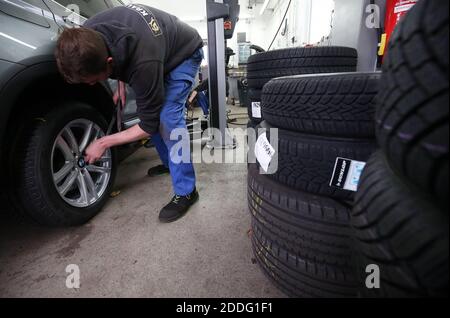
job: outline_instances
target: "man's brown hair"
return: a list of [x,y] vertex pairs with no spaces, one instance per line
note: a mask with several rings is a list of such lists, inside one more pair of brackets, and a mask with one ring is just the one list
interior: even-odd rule
[[108,50],[102,36],[97,32],[93,30],[85,28],[68,28],[63,31],[58,40],[55,54],[59,70],[66,80],[71,83],[80,83],[88,76],[97,75],[106,71],[107,67]]

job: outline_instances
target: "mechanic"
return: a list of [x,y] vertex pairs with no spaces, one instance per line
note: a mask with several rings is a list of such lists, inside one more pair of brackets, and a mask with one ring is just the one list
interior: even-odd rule
[[[85,161],[92,164],[99,160],[108,148],[130,143],[151,137],[156,147],[163,165],[148,170],[151,176],[170,172],[175,195],[168,205],[161,210],[159,217],[161,222],[172,222],[182,217],[199,198],[196,186],[196,177],[191,159],[190,146],[190,140],[185,120],[185,104],[198,72],[203,58],[203,41],[197,31],[170,14],[148,6],[132,4],[128,6],[114,8],[103,12],[89,19],[82,28],[65,29],[59,37],[55,54],[60,72],[69,83],[83,83],[93,85],[111,78],[120,80],[119,90],[125,91],[124,83],[128,83],[136,93],[137,109],[140,123],[130,129],[99,139],[91,144],[85,152]],[[171,131],[181,128],[185,130],[178,140],[170,140]],[[173,147],[181,142],[184,147]],[[183,155],[183,151],[190,151],[187,156]],[[183,158],[180,164],[178,158]],[[116,94],[115,99],[121,98]],[[178,161],[173,160],[177,155]]]

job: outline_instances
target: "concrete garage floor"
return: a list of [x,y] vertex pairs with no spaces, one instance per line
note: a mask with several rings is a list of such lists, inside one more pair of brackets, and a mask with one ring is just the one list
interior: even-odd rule
[[[21,224],[13,220],[2,218],[0,222],[0,297],[201,297],[247,297],[251,298],[284,297],[268,280],[254,262],[249,235],[250,223],[246,194],[246,164],[210,165],[202,164],[196,166],[200,200],[184,218],[173,224],[161,224],[158,220],[158,212],[171,198],[172,192],[170,176],[149,179],[145,174],[149,167],[159,163],[155,149],[141,149],[120,166],[115,188],[122,192],[119,196],[110,200],[102,212],[88,224],[79,228],[59,229],[50,229]],[[81,287],[77,290],[66,288],[66,279],[69,274],[64,271],[69,264],[79,265],[81,277]],[[238,108],[240,114],[246,109]]]

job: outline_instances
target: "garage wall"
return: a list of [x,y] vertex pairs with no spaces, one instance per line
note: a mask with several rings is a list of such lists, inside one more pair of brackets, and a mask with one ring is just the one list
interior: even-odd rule
[[[274,43],[273,48],[281,48],[302,46],[319,42],[323,37],[328,36],[331,30],[332,12],[334,9],[334,0],[292,0],[287,19],[287,26],[283,25]],[[252,35],[252,41],[267,49],[276,33],[282,20],[289,2],[288,0],[281,0],[275,3],[274,10],[268,10],[261,16],[258,14],[262,5],[257,6],[255,12],[256,19],[253,24],[255,31]],[[283,33],[284,29],[287,32]]]
[[[369,14],[366,10],[370,4],[371,0],[336,0],[336,10],[331,35],[331,44],[341,46],[349,46],[357,49],[359,54],[358,71],[374,71],[376,68],[378,45],[378,33],[377,29],[367,27],[366,20]],[[376,3],[380,8],[380,17],[384,17],[385,0],[377,0]]]

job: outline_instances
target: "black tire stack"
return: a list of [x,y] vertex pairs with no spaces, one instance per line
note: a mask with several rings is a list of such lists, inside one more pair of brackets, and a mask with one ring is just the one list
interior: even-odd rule
[[274,78],[286,76],[325,73],[355,72],[357,64],[357,52],[355,49],[343,47],[317,47],[313,48],[293,48],[270,51],[253,55],[249,58],[247,70],[248,74],[249,100],[247,107],[250,120],[250,126],[255,126],[262,122],[264,116],[255,110],[260,110],[261,104],[261,96],[264,85]]
[[[383,66],[383,76],[376,116],[376,133],[381,150],[372,157],[364,171],[350,222],[355,230],[360,295],[364,297],[448,297],[449,279],[449,222],[448,218],[449,152],[449,1],[427,1],[421,0],[414,6],[396,30]],[[371,289],[366,287],[367,274],[366,267],[370,265],[376,265],[380,270],[380,287]]]
[[[265,85],[262,96],[262,112],[265,119],[257,128],[278,128],[277,168],[273,174],[263,175],[258,164],[251,164],[249,168],[248,185],[248,196],[253,228],[252,239],[255,257],[273,283],[291,297],[355,297],[357,293],[357,283],[352,258],[352,229],[350,225],[351,202],[354,192],[329,186],[339,157],[365,162],[376,149],[374,120],[375,102],[381,74],[375,73],[341,73],[277,78]],[[258,132],[271,140],[270,130]]]

